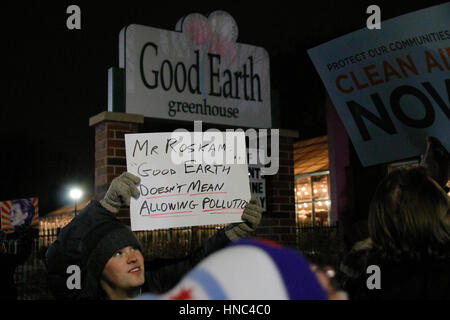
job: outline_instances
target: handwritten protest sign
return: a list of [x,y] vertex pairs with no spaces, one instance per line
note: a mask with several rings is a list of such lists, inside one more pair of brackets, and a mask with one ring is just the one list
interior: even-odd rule
[[155,133],[129,134],[125,135],[127,171],[141,178],[141,182],[139,186],[140,194],[138,199],[131,199],[130,208],[131,227],[133,231],[163,229],[167,228],[240,222],[243,210],[250,199],[249,179],[245,153],[245,136],[244,132],[225,133],[221,132],[207,133],[185,133]]
[[365,28],[333,40],[309,50],[309,54],[350,137],[363,165],[367,166],[415,157],[425,150],[426,136],[431,135],[439,139],[447,149],[450,149],[450,111],[449,107],[450,87],[450,32],[449,27],[450,3],[447,3],[407,14],[381,23],[381,30],[369,30]]

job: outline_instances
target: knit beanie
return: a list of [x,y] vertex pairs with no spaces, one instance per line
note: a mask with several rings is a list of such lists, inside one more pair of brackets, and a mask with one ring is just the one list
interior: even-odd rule
[[327,294],[321,286],[308,261],[296,250],[284,247],[277,243],[254,239],[243,239],[211,255],[201,262],[189,273],[170,291],[162,295],[157,295],[146,293],[136,297],[140,300],[155,299],[194,300],[327,300]]

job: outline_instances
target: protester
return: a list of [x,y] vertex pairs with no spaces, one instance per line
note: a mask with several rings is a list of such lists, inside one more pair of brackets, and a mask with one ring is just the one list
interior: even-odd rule
[[367,256],[366,266],[374,265],[379,267],[379,288],[369,288],[368,283],[370,274],[364,272],[359,275],[356,280],[350,282],[347,287],[351,299],[450,299],[450,275],[448,271],[450,260],[450,200],[441,187],[423,171],[423,167],[413,169],[399,169],[392,172],[378,187],[371,203],[369,215],[369,233],[372,244]]
[[[146,263],[143,258],[140,244],[129,228],[121,223],[115,216],[123,205],[129,206],[130,198],[139,196],[139,191],[135,185],[140,182],[140,178],[126,172],[113,180],[103,200],[99,202],[94,200],[61,231],[56,241],[48,250],[46,255],[47,277],[50,289],[57,299],[132,299],[142,291],[158,293],[165,292],[171,288],[191,269],[200,261],[211,253],[224,247],[230,243],[248,235],[255,230],[261,219],[262,210],[253,198],[244,210],[242,218],[245,222],[230,225],[220,230],[213,236],[199,249],[185,258],[179,259],[161,259]],[[79,267],[81,271],[81,289],[69,289],[67,285],[68,274],[67,269],[71,264]]]
[[24,264],[30,255],[32,250],[32,240],[37,235],[37,231],[29,226],[25,225],[20,226],[16,226],[14,232],[7,234],[0,230],[0,300],[17,300],[18,294],[14,278],[14,274],[18,266]]
[[331,286],[328,277],[321,271],[313,271],[308,261],[297,251],[266,240],[250,239],[243,239],[209,256],[201,262],[190,272],[171,290],[161,295],[145,293],[137,297],[138,300],[152,300],[156,299],[167,300],[324,300],[328,299],[339,300],[346,299],[346,294],[335,289]]
[[[450,192],[448,186],[450,174],[450,158],[449,153],[438,139],[429,135],[426,139],[426,147],[423,153],[420,157],[420,161],[419,165],[429,177],[436,181],[436,182],[446,193]],[[338,277],[343,286],[350,292],[353,291],[352,286],[356,283],[355,279],[365,275],[368,264],[367,260],[372,247],[372,241],[369,237],[355,243],[352,248],[342,261],[338,271]]]

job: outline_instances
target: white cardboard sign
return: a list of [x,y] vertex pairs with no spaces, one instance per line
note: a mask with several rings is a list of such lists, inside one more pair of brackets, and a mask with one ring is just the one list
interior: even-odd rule
[[256,198],[259,204],[263,210],[263,212],[267,212],[267,205],[266,186],[265,179],[261,174],[261,168],[257,166],[249,166],[249,174],[250,188],[251,192]]
[[[210,133],[189,133],[153,133],[131,134],[125,135],[127,166],[127,171],[141,178],[139,186],[140,195],[137,199],[131,198],[130,210],[131,227],[133,231],[163,229],[177,227],[233,223],[242,221],[241,217],[243,210],[250,199],[248,168],[245,155],[245,134],[240,132],[226,133],[218,132]],[[225,155],[230,156],[226,159],[220,156]]]

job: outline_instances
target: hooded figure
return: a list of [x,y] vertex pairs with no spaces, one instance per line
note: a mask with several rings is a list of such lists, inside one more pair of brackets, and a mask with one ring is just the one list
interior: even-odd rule
[[[101,291],[99,287],[99,281],[105,265],[117,250],[128,246],[132,246],[140,249],[140,244],[131,231],[124,225],[110,212],[105,209],[96,201],[91,201],[88,206],[65,227],[61,231],[56,241],[49,248],[46,254],[47,276],[50,287],[56,298],[79,299],[99,298]],[[68,275],[67,268],[72,265],[81,268],[81,290],[70,289],[67,283]]]
[[[120,222],[115,215],[123,205],[129,205],[131,196],[135,197],[139,196],[139,191],[135,186],[140,182],[139,178],[125,171],[120,177],[114,179],[103,200],[99,202],[94,200],[85,208],[65,227],[61,231],[57,239],[48,249],[46,255],[47,278],[50,289],[57,299],[120,299],[133,298],[142,291],[160,293],[167,291],[179,281],[181,277],[206,256],[255,230],[261,219],[262,210],[253,198],[244,210],[242,218],[245,222],[230,225],[220,230],[213,236],[198,250],[186,257],[179,259],[154,260],[149,263],[143,261],[141,246],[131,230]],[[79,282],[80,286],[70,285],[71,275],[70,270],[71,265],[79,268],[81,278]]]
[[6,234],[0,229],[0,300],[18,300],[18,291],[14,279],[14,274],[18,266],[24,264],[32,252],[33,240],[37,235],[37,230],[27,225],[16,226],[14,233]]

